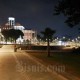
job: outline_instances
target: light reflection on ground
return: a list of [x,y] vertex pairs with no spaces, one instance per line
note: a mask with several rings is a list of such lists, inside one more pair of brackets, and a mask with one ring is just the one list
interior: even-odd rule
[[2,46],[0,49],[0,55],[1,53],[2,52],[14,52],[14,45],[5,45],[7,46],[3,45]]

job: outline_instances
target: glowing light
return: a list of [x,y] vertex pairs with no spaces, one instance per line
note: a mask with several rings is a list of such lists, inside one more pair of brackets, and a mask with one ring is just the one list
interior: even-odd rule
[[23,38],[22,40],[21,36],[16,40],[18,44],[19,43],[22,43],[23,42]]
[[9,17],[8,20],[15,20],[15,18],[11,17]]
[[62,45],[62,41],[58,41],[58,45]]
[[24,30],[25,28],[22,26],[14,26],[14,29]]

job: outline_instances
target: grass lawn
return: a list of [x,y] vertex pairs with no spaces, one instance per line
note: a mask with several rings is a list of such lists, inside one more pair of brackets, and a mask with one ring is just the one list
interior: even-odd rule
[[76,54],[64,52],[57,52],[51,53],[51,57],[47,57],[47,53],[46,52],[40,53],[39,52],[33,53],[35,52],[31,53],[31,52],[28,54],[37,58],[41,61],[45,63],[47,65],[64,65],[65,67],[65,72],[72,74],[76,76],[80,77],[80,54]]

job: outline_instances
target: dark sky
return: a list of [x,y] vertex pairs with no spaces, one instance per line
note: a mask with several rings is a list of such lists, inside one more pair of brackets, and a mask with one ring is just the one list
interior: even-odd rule
[[77,28],[69,28],[64,22],[64,21],[66,18],[62,15],[57,16],[53,16],[54,11],[54,7],[58,2],[58,0],[0,0],[0,24],[1,24],[7,21],[8,17],[13,16],[16,18],[16,22],[18,22],[22,24],[25,28],[30,29],[34,29],[38,31],[38,32],[42,31],[47,27],[49,27],[56,30],[56,34],[54,35],[61,37],[59,36],[63,36],[67,35],[69,36],[71,35],[75,37],[75,35],[76,37],[78,33],[77,30],[78,32]]

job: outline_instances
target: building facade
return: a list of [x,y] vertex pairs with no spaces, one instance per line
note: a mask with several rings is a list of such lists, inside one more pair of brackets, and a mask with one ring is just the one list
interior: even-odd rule
[[[8,20],[8,22],[4,24],[1,25],[1,31],[5,30],[14,29],[18,29],[22,31],[24,33],[23,40],[31,40],[31,41],[35,39],[37,36],[37,34],[35,30],[26,30],[24,26],[23,27],[20,23],[16,23],[15,20],[15,18],[13,17],[9,17]],[[18,40],[20,39],[21,41],[21,36]]]
[[15,18],[11,17],[9,17],[8,20],[9,21],[1,25],[1,31],[4,30],[14,29],[15,23]]
[[36,31],[32,30],[25,30],[23,31],[24,35],[24,40],[31,40],[35,39],[36,35]]

